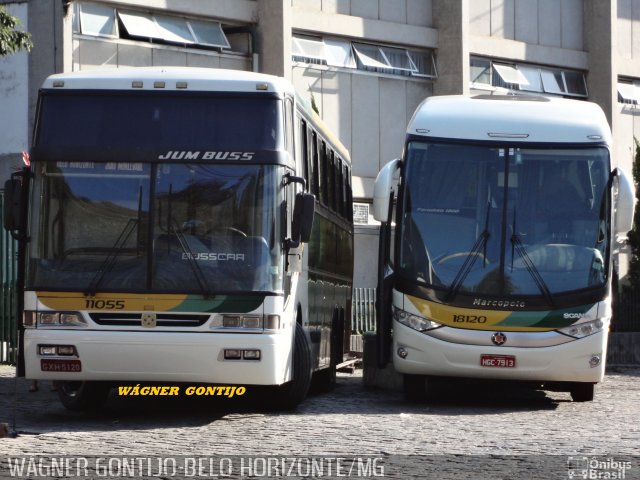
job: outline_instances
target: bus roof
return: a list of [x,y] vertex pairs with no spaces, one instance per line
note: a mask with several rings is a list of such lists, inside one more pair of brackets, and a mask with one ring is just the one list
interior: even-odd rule
[[576,100],[535,96],[491,95],[461,96],[439,96],[429,97],[420,104],[408,125],[407,134],[436,138],[470,140],[583,144],[588,143],[611,144],[611,132],[605,116],[601,108],[594,103]]
[[170,90],[193,91],[254,92],[259,91],[294,95],[294,89],[288,81],[279,77],[251,72],[221,69],[186,67],[128,67],[116,69],[84,71],[51,75],[45,81],[42,87],[46,89],[117,90]]

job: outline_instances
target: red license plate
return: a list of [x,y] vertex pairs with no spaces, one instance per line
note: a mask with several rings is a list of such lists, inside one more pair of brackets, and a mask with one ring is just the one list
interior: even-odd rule
[[515,368],[516,364],[516,356],[498,355],[481,355],[480,360],[480,364],[482,367],[505,368]]
[[73,359],[65,360],[67,359],[41,359],[41,370],[47,372],[81,372],[81,361]]

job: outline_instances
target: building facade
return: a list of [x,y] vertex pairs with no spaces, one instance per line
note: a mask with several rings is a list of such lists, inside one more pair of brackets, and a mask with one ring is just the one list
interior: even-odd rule
[[22,53],[0,60],[0,173],[6,178],[21,162],[21,151],[28,148],[38,88],[50,73],[127,66],[189,66],[251,70],[288,77],[302,94],[317,105],[320,115],[351,152],[353,164],[354,209],[356,217],[356,287],[375,287],[375,265],[370,260],[377,250],[377,227],[368,212],[376,173],[388,161],[401,155],[406,124],[420,101],[431,95],[506,92],[572,97],[597,102],[604,110],[614,133],[613,163],[631,172],[635,137],[640,137],[640,0],[117,0],[1,0],[32,34],[35,47],[29,55]]

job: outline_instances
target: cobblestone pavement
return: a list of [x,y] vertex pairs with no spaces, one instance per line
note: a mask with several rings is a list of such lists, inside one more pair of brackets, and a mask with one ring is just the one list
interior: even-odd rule
[[339,374],[336,388],[329,392],[313,394],[293,413],[273,413],[261,411],[259,394],[249,388],[243,397],[221,398],[122,397],[112,394],[103,410],[94,414],[68,412],[59,402],[49,383],[43,381],[38,392],[28,392],[29,383],[23,379],[15,379],[12,367],[0,366],[0,421],[19,432],[17,438],[0,438],[0,455],[393,455],[600,455],[635,456],[636,473],[640,475],[640,418],[640,368],[609,372],[603,383],[598,385],[594,402],[573,403],[567,393],[544,392],[512,388],[461,389],[446,393],[435,403],[405,404],[401,392],[362,388],[362,371],[352,374]]

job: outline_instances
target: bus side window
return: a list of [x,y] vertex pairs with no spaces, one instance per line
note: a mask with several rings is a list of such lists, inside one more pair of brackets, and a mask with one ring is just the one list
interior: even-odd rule
[[310,191],[311,187],[311,183],[309,167],[309,151],[307,129],[307,125],[306,120],[300,119],[299,127],[300,127],[299,133],[300,143],[300,151],[302,158],[302,175],[306,182],[307,187]]
[[285,98],[285,140],[286,144],[285,147],[292,157],[293,159],[294,153],[294,134],[293,111],[293,102],[291,98]]
[[334,164],[334,152],[328,145],[326,150],[327,184],[327,204],[334,213],[336,210],[335,194],[336,190],[336,183]]
[[326,164],[326,145],[324,141],[318,138],[318,164],[320,168],[319,171],[319,177],[320,181],[319,186],[321,203],[326,206],[328,205],[327,199],[328,199],[327,171]]
[[316,131],[310,130],[310,139],[309,144],[311,149],[310,162],[312,182],[312,186],[311,191],[316,197],[319,202],[319,174],[318,147],[317,136]]
[[351,173],[349,167],[345,167],[345,177],[346,199],[346,217],[349,222],[353,222],[353,199],[351,181]]
[[342,161],[339,156],[335,156],[336,164],[336,175],[337,197],[337,210],[339,215],[344,218],[345,216],[345,190],[343,168]]

